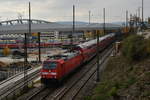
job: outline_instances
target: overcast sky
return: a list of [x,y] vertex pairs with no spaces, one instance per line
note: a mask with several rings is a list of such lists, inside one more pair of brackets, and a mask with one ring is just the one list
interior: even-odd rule
[[[55,21],[71,21],[72,19],[72,5],[74,4],[76,7],[76,20],[79,21],[87,21],[88,23],[88,13],[90,9],[92,14],[91,19],[91,21],[94,22],[102,22],[103,7],[104,8],[106,8],[106,21],[109,22],[124,21],[125,19],[125,14],[126,10],[129,10],[129,13],[136,13],[138,7],[141,7],[141,2],[142,0],[0,0],[0,20],[15,19],[18,17],[18,13],[21,13],[23,17],[24,18],[28,18],[28,3],[29,1],[31,2],[32,10],[32,18],[35,19],[41,19],[54,22]],[[150,17],[150,0],[144,0],[145,3],[144,8],[145,8],[144,12],[144,16],[146,19],[149,15]]]

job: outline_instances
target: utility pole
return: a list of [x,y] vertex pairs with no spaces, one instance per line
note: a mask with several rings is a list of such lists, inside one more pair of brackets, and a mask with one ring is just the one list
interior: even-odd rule
[[70,42],[71,48],[72,50],[73,42],[73,36],[75,32],[75,5],[73,5],[73,25],[72,34],[70,34]]
[[140,13],[140,7],[138,7],[138,16],[139,20],[138,18],[138,23],[140,23],[140,18],[141,20]]
[[24,33],[25,38],[24,39],[24,59],[25,65],[26,65],[28,61],[27,58],[27,33]]
[[103,29],[104,35],[106,32],[106,26],[105,22],[106,24],[105,19],[105,8],[103,8],[103,18],[104,22],[103,25]]
[[24,33],[24,38],[25,36],[24,41],[24,89],[26,92],[28,83],[26,82],[27,78],[27,62],[28,64],[27,58],[28,54],[27,56],[27,33]]
[[29,1],[29,35],[31,35],[31,6]]
[[91,22],[91,11],[89,11],[89,25]]
[[100,65],[99,61],[100,63],[99,59],[100,61],[99,54],[99,34],[97,30],[96,29],[97,41],[97,77],[96,82],[99,82],[100,80],[100,72],[99,71]]
[[136,12],[135,16],[135,20],[136,30],[136,34],[138,31],[138,13]]
[[[100,70],[99,72],[100,68],[100,62],[99,49],[99,38],[100,36],[97,30],[96,29],[97,41],[97,77],[96,82],[99,82],[100,80]],[[103,8],[103,21],[104,19],[103,27],[104,35],[106,31],[105,30],[105,8]]]
[[142,24],[144,24],[144,0],[142,0]]
[[39,54],[39,63],[41,63],[41,41],[40,34],[42,33],[38,32],[38,42]]
[[127,33],[128,25],[128,9],[126,12],[126,31]]
[[144,23],[144,0],[142,0],[142,21],[141,26],[141,30],[143,30],[145,26]]
[[[26,33],[24,33],[25,38],[24,38],[24,86],[25,92],[27,88],[28,89],[27,85],[28,86],[28,79],[27,72],[28,64],[27,65],[28,61],[27,57],[28,59],[27,50],[27,46],[28,42],[27,44],[28,39],[27,41],[28,37],[28,36],[32,34],[31,33],[31,15],[30,2],[29,3],[29,31],[28,29],[29,33],[28,33],[29,35],[26,35],[28,34]],[[27,79],[27,82],[25,82],[26,81]]]

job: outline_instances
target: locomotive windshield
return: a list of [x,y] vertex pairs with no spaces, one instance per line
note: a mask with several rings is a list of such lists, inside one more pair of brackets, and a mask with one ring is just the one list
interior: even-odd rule
[[55,69],[57,65],[57,63],[55,62],[44,62],[43,67],[45,69]]

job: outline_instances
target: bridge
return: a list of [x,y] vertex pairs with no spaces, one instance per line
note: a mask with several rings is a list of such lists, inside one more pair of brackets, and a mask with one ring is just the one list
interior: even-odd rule
[[[21,24],[25,24],[29,23],[29,19],[14,19],[16,20],[12,20],[4,21],[0,22],[0,26],[12,25]],[[50,22],[42,20],[38,20],[32,19],[31,22],[33,24],[37,24],[46,23],[50,23]]]
[[[61,24],[54,22],[50,22],[42,20],[31,19],[30,22],[31,20],[31,32],[46,32],[59,31],[57,32],[64,31],[72,31],[72,25],[67,25]],[[24,33],[28,33],[28,27],[29,29],[28,22],[29,24],[29,19],[14,19],[16,20],[12,20],[4,21],[0,22],[0,34],[11,34],[20,33],[18,34]],[[103,24],[93,23],[92,24],[76,25],[75,26],[75,30],[78,31],[88,31],[99,30],[103,29]],[[121,26],[113,24],[106,23],[106,29],[109,30],[117,30],[121,28]]]

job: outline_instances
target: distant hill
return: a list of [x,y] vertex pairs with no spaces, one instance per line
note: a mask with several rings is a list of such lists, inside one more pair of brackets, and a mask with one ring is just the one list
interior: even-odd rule
[[125,24],[125,22],[112,22],[112,24],[114,24],[121,25],[121,26]]
[[[59,22],[55,22],[59,24],[72,25],[72,21],[57,21]],[[78,21],[74,23],[77,25],[85,25],[89,23],[87,22]],[[125,23],[123,22],[112,22],[111,24],[121,25],[121,26]]]
[[[56,23],[68,25],[72,25],[72,21],[60,21],[56,22]],[[77,25],[84,25],[89,23],[86,22],[78,21],[74,23]]]

